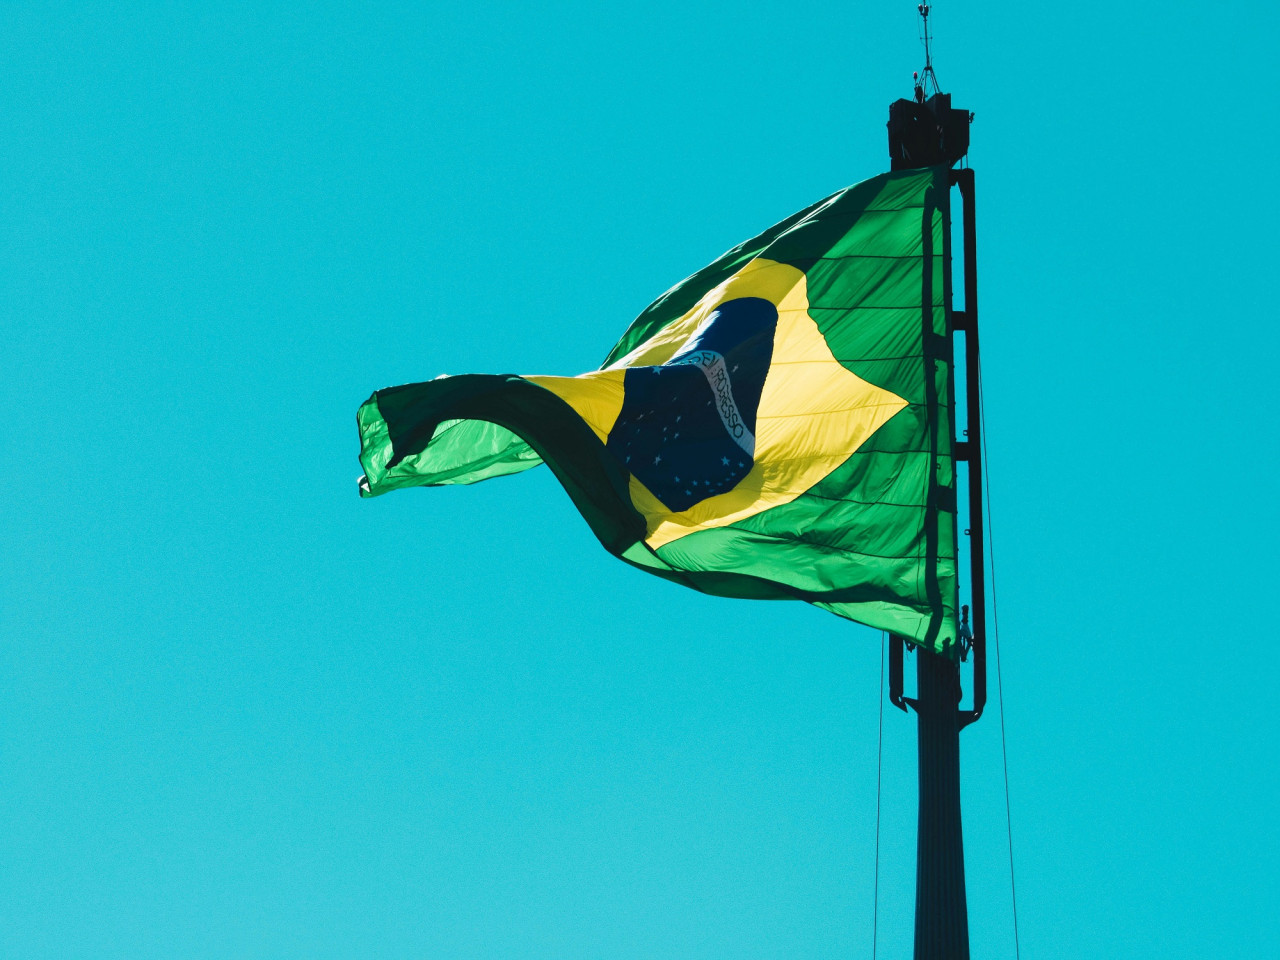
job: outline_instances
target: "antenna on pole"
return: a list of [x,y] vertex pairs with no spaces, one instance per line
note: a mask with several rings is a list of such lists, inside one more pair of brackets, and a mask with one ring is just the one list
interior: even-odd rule
[[913,100],[903,98],[891,104],[888,128],[892,170],[956,164],[966,155],[969,145],[969,125],[974,117],[970,112],[951,107],[951,96],[942,92],[932,63],[929,18],[932,9],[928,3],[920,2],[917,7],[921,26],[921,39],[925,52],[925,63],[922,70],[913,74]]
[[918,75],[914,74],[916,102],[924,103],[928,94],[927,85],[932,82],[933,93],[938,95],[941,91],[931,61],[929,26],[930,5],[926,3],[920,3],[917,8],[921,21],[921,37],[925,52],[925,64],[923,69]]

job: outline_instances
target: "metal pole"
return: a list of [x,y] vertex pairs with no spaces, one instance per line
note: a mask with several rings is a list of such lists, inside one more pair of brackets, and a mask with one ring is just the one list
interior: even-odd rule
[[969,960],[969,947],[961,816],[959,763],[960,698],[961,694],[958,665],[949,659],[917,649],[917,697],[910,701],[918,716],[919,805],[914,960]]

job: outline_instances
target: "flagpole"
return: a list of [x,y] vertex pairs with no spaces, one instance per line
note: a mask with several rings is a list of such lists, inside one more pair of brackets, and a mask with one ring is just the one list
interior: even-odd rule
[[[918,730],[918,820],[914,960],[970,960],[961,810],[959,730],[980,718],[986,699],[985,650],[984,553],[981,508],[981,477],[974,196],[973,171],[953,169],[942,206],[945,215],[943,261],[949,361],[954,375],[956,333],[964,334],[967,431],[952,440],[955,460],[967,464],[970,562],[970,595],[973,612],[972,632],[964,616],[958,642],[962,657],[973,652],[973,707],[962,711],[959,660],[913,645],[896,635],[890,639],[890,700],[901,709],[916,711]],[[926,64],[923,74],[916,74],[913,99],[902,99],[890,104],[888,131],[892,170],[955,165],[968,153],[971,113],[951,106],[951,96],[940,91],[928,52],[928,4],[919,5],[925,28]],[[958,187],[963,204],[964,310],[952,309],[951,187]],[[916,697],[903,697],[903,666],[905,650],[916,652]],[[947,399],[955,424],[954,388]],[[932,303],[926,282],[925,304]]]

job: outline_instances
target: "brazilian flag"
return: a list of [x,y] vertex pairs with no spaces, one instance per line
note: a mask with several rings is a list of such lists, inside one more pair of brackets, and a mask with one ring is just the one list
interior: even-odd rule
[[462,375],[379,390],[359,409],[363,497],[409,486],[467,484],[548,464],[606,550],[637,567],[712,595],[755,599],[799,599],[954,657],[956,641],[956,502],[952,420],[953,398],[946,275],[949,170],[942,167],[885,174],[840,191],[779,223],[668,290],[640,314],[597,370],[577,376]]

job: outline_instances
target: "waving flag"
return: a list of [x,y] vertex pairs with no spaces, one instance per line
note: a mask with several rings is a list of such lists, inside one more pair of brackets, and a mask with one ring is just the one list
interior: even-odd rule
[[840,191],[747,241],[662,295],[637,318],[598,370],[576,376],[463,375],[379,390],[359,409],[364,497],[407,486],[469,483],[548,464],[605,548],[629,563],[709,594],[756,599],[799,599],[951,655],[955,645],[955,490],[951,416],[951,363],[943,276],[948,170],[936,168],[889,173]]

